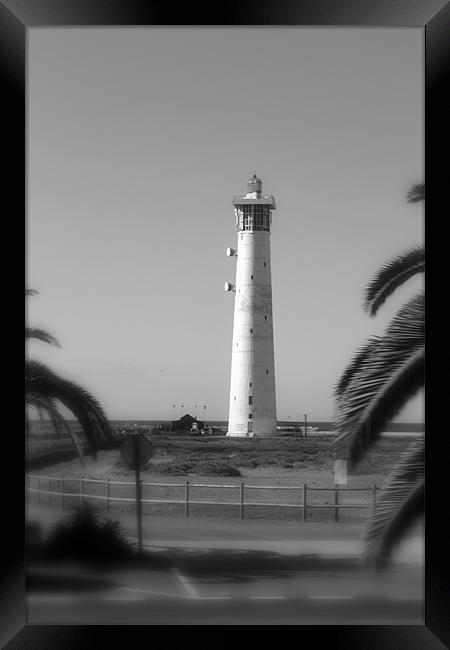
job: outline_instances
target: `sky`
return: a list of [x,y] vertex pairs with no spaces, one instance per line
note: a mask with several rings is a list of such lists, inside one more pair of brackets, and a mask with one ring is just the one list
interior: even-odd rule
[[[247,179],[255,172],[263,180],[263,192],[275,195],[277,206],[272,222],[271,249],[277,419],[329,420],[334,414],[333,387],[357,347],[373,334],[381,334],[399,307],[423,285],[421,276],[409,280],[372,319],[362,311],[363,288],[381,265],[395,255],[423,241],[423,204],[406,204],[405,195],[412,184],[424,178],[424,108],[423,29],[417,28],[149,28],[33,28],[28,31],[28,121],[27,282],[40,293],[27,299],[28,323],[51,330],[63,347],[59,349],[34,341],[28,353],[88,389],[100,400],[110,419],[170,419],[186,412],[221,420],[228,417],[234,294],[224,293],[224,281],[234,282],[235,259],[226,257],[225,249],[238,243],[231,196],[245,192]],[[423,421],[423,394],[410,401],[397,419]]]

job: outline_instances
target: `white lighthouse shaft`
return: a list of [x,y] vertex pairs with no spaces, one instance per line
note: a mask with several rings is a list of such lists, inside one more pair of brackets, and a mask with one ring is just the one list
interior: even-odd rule
[[[227,436],[242,437],[265,436],[275,435],[277,430],[274,363],[270,250],[270,232],[271,210],[275,208],[273,197],[263,197],[259,191],[249,193],[242,197],[235,197],[238,236],[232,353],[228,431]],[[249,188],[253,189],[250,182],[261,182],[254,176],[249,183]]]

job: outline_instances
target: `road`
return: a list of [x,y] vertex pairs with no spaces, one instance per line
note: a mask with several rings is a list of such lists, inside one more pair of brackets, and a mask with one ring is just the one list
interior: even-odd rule
[[[350,624],[423,624],[423,541],[417,533],[399,551],[390,570],[377,575],[360,562],[362,525],[351,524],[286,522],[282,521],[160,517],[146,517],[143,526],[144,545],[153,560],[142,567],[123,566],[101,571],[67,567],[65,575],[61,567],[35,567],[28,599],[28,623],[159,624],[163,625],[194,624]],[[134,541],[136,525],[133,517],[123,517],[121,521],[129,538]],[[54,523],[55,513],[35,513],[48,526]]]

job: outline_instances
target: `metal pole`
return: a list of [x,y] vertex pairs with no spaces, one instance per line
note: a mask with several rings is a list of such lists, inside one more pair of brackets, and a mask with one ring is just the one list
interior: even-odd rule
[[138,551],[140,555],[142,552],[142,523],[141,500],[141,484],[140,477],[139,454],[138,439],[136,433],[133,437],[134,445],[134,458],[135,470],[136,492],[136,504],[137,522],[138,544]]
[[186,480],[185,485],[185,516],[188,517],[189,517],[189,482],[190,481]]
[[305,483],[303,486],[303,521],[306,522],[307,520],[307,486]]
[[240,484],[240,518],[243,519],[244,517],[244,484],[242,481]]
[[105,509],[106,513],[109,513],[109,499],[110,489],[109,482],[109,478],[106,478],[105,491],[105,498],[106,496],[105,503]]
[[[338,506],[339,502],[339,485],[335,484],[334,496],[334,500],[335,506],[337,506]],[[334,518],[335,522],[338,522],[339,518],[339,508],[335,507],[334,512]]]
[[376,502],[376,490],[377,488],[375,483],[374,482],[372,490],[373,505],[375,508]]
[[305,412],[304,416],[305,428],[305,438],[307,435],[307,415]]

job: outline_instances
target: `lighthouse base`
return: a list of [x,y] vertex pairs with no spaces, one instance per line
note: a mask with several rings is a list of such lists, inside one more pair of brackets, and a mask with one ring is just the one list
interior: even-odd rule
[[276,420],[269,419],[263,420],[262,418],[260,422],[256,421],[245,423],[233,422],[229,423],[228,430],[226,434],[227,437],[248,438],[259,437],[257,438],[269,437],[273,437],[278,435]]
[[226,437],[242,438],[255,438],[274,437],[279,435],[277,430],[273,432],[263,433],[252,433],[254,432],[246,433],[242,433],[228,432],[226,433]]

